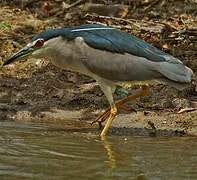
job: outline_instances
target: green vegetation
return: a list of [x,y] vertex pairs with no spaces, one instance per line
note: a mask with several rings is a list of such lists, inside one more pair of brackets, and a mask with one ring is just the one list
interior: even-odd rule
[[1,22],[0,23],[0,30],[10,30],[11,28],[11,24],[7,22],[3,22],[5,21]]

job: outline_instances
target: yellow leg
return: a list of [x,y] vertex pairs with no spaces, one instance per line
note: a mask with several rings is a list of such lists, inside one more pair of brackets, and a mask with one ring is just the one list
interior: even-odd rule
[[[142,97],[147,95],[149,91],[149,87],[147,86],[142,86],[142,90],[134,95],[129,96],[123,99],[116,102],[115,105],[118,108],[123,108],[124,110],[124,106],[123,105],[127,102],[133,100],[134,100],[139,97]],[[107,108],[107,110],[99,116],[96,120],[91,123],[92,124],[93,124],[97,122],[98,122],[100,126],[102,122],[103,122],[111,115],[110,108]]]
[[105,135],[106,136],[107,133],[112,123],[112,122],[116,116],[117,114],[117,110],[115,106],[112,108],[111,109],[110,114],[108,119],[104,127],[104,128],[101,133],[101,134],[102,139]]

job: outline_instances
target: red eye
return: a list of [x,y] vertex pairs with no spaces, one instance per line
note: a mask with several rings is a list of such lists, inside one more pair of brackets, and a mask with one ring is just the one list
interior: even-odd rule
[[42,47],[44,44],[44,39],[38,39],[35,44],[34,46],[38,48]]

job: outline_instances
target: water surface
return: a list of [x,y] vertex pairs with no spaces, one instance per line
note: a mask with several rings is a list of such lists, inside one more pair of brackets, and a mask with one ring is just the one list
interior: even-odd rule
[[147,137],[123,136],[111,136],[102,141],[97,135],[87,133],[83,133],[68,131],[64,128],[55,126],[50,124],[42,124],[14,122],[0,122],[0,179],[47,179],[78,179],[83,180],[92,179],[96,180],[103,179],[117,179],[158,180],[162,179],[171,180],[178,180],[197,179],[197,142],[195,137]]

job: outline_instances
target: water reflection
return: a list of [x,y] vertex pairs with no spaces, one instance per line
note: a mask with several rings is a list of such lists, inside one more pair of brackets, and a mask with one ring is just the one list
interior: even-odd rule
[[197,170],[196,166],[197,162],[197,143],[196,138],[182,137],[156,138],[125,136],[111,136],[102,140],[95,134],[82,133],[74,130],[69,132],[65,129],[46,124],[18,123],[0,123],[0,179],[57,179],[93,179],[97,180],[102,179],[127,179],[148,180],[167,179],[174,180],[197,179]]
[[116,159],[115,154],[112,149],[112,146],[108,140],[108,137],[103,137],[101,138],[103,146],[107,153],[108,159],[108,161],[107,162],[111,170],[114,170],[112,169],[116,168]]

